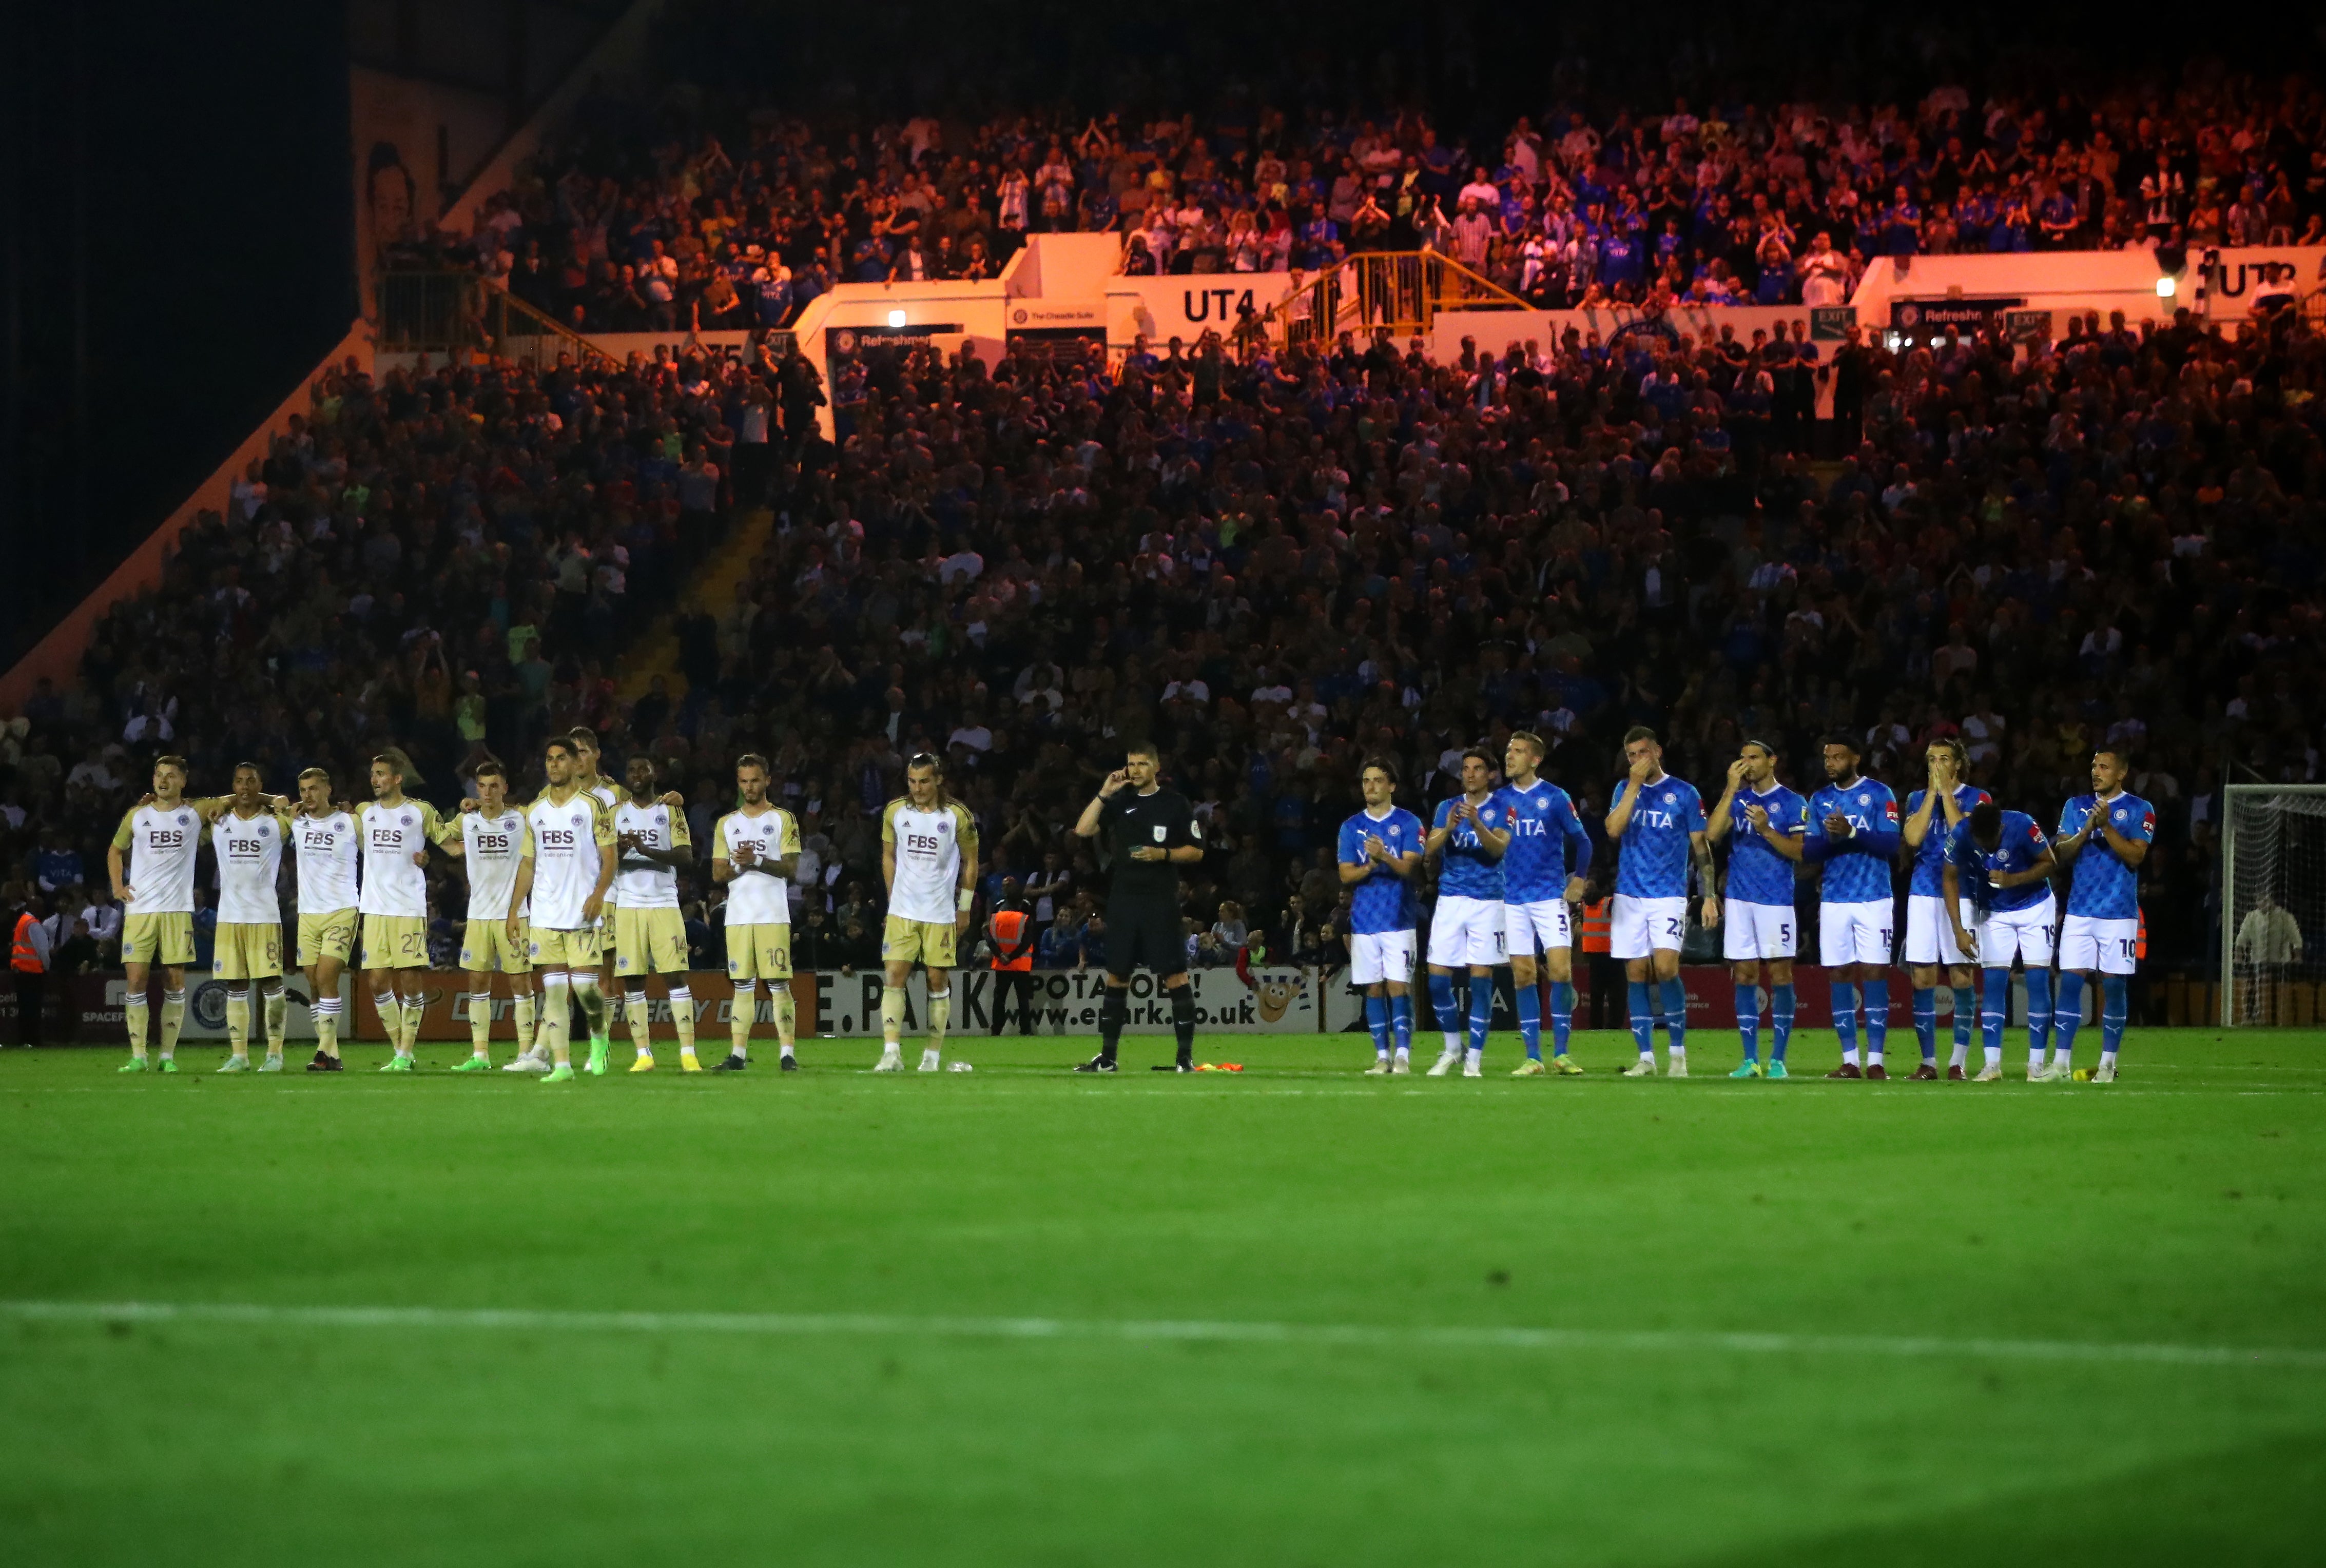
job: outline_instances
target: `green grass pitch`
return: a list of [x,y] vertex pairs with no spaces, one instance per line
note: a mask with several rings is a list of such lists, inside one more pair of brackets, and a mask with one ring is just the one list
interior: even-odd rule
[[1623,1081],[1624,1036],[1579,1035],[1587,1079],[1511,1081],[1516,1037],[1496,1037],[1485,1081],[1365,1079],[1363,1041],[1208,1036],[1200,1053],[1248,1070],[1183,1079],[1148,1072],[1168,1040],[1132,1039],[1117,1080],[1062,1073],[1089,1041],[957,1038],[975,1072],[870,1077],[874,1044],[808,1041],[802,1074],[681,1077],[673,1068],[558,1086],[446,1074],[466,1043],[423,1045],[416,1079],[377,1075],[377,1048],[352,1050],[346,1076],[216,1077],[217,1048],[188,1048],[177,1076],[116,1077],[114,1051],[0,1052],[0,1557],[12,1564],[2163,1564],[2317,1561],[2326,1498],[2326,1034],[2135,1030],[2117,1086],[2064,1086],[2005,1084],[1828,1083],[1832,1035],[1803,1035],[1791,1083],[1728,1082],[1734,1035],[1699,1028],[1691,1081]]

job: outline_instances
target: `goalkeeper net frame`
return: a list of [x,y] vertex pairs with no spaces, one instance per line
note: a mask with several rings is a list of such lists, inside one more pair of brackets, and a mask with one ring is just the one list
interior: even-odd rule
[[2326,978],[2326,784],[2246,784],[2224,785],[2220,858],[2222,883],[2220,1023],[2224,1028],[2312,1023],[2320,1019],[2319,986]]

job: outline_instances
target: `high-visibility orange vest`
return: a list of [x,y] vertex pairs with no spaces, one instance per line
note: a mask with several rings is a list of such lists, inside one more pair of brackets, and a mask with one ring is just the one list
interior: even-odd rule
[[1030,943],[1016,958],[1003,958],[1003,951],[1018,948],[1025,938],[1032,917],[1026,911],[1004,908],[992,916],[991,925],[997,947],[990,965],[995,970],[1029,971],[1033,965],[1034,951]]
[[1581,946],[1586,952],[1605,953],[1611,951],[1612,928],[1609,900],[1604,899],[1584,906],[1581,932]]
[[26,973],[44,973],[44,966],[32,939],[32,932],[35,923],[30,913],[20,913],[13,935],[11,967],[15,971]]
[[2138,912],[2138,923],[2136,934],[2135,951],[2136,961],[2145,961],[2147,951],[2147,932],[2145,908]]

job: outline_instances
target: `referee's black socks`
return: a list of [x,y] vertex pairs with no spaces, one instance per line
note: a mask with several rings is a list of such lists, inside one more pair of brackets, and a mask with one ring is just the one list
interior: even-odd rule
[[1170,991],[1173,1023],[1177,1040],[1177,1062],[1184,1067],[1192,1065],[1196,1017],[1191,984],[1184,983]]
[[1108,985],[1105,988],[1098,1020],[1102,1042],[1102,1058],[1110,1063],[1116,1060],[1120,1036],[1128,1016],[1128,988]]

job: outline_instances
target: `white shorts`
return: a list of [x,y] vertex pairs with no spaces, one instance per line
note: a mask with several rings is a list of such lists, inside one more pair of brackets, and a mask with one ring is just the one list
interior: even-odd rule
[[1441,895],[1437,901],[1429,932],[1428,963],[1443,968],[1498,965],[1504,961],[1503,906],[1500,901],[1457,895]]
[[1771,905],[1730,900],[1724,903],[1721,912],[1725,958],[1731,961],[1746,960],[1788,960],[1796,957],[1797,935],[1795,910],[1790,906]]
[[[1942,895],[1911,895],[1908,903],[1907,935],[1904,949],[1904,961],[1912,966],[1963,965],[1973,961],[1960,951],[1955,938],[1953,925],[1947,916]],[[1975,924],[1974,906],[1968,899],[1958,900],[1958,912],[1966,930]]]
[[1819,962],[1828,969],[1848,964],[1888,965],[1892,957],[1893,905],[1890,900],[1846,903],[1822,902],[1819,907]]
[[1656,950],[1678,951],[1683,944],[1687,926],[1688,901],[1685,896],[1644,898],[1617,893],[1611,901],[1610,956],[1617,960],[1648,958]]
[[1410,985],[1413,977],[1416,945],[1416,931],[1408,930],[1372,933],[1354,932],[1350,935],[1351,978],[1354,984],[1363,987],[1385,981]]
[[2021,910],[1991,912],[1972,932],[1978,950],[1975,962],[1987,969],[2007,969],[2016,955],[2029,970],[2049,968],[2052,959],[2055,900],[2048,895],[2041,904]]
[[2059,968],[2063,971],[2087,972],[2096,970],[2104,974],[2129,975],[2135,972],[2139,922],[2137,918],[2114,919],[2069,914],[2064,919],[2059,940]]
[[1532,958],[1536,953],[1569,949],[1572,945],[1570,906],[1562,899],[1505,904],[1505,950],[1520,956]]

